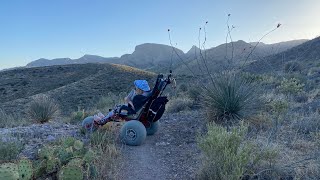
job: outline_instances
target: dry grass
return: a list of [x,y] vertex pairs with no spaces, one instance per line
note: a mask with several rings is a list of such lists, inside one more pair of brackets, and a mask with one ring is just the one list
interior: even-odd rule
[[170,99],[166,107],[166,111],[170,113],[174,113],[186,110],[190,110],[192,107],[194,103],[193,102],[191,99],[184,97],[178,97],[174,99]]
[[23,144],[15,138],[5,137],[4,138],[0,137],[0,164],[7,161],[11,161],[16,160],[23,147]]
[[97,153],[97,156],[94,161],[94,164],[97,169],[98,173],[98,175],[97,179],[115,179],[116,176],[117,178],[117,173],[119,173],[119,169],[117,169],[117,160],[119,157],[119,151],[115,144],[116,138],[116,137],[115,133],[102,129],[97,131],[91,135],[91,146],[93,150]]

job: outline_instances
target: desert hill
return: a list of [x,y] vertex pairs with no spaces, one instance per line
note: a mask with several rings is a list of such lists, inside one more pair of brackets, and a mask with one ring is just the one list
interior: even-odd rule
[[146,79],[152,82],[154,75],[153,73],[122,65],[108,64],[75,64],[71,65],[61,65],[45,67],[40,67],[20,69],[0,72],[0,94],[0,108],[1,108],[8,112],[23,112],[27,104],[31,101],[32,97],[38,94],[45,94],[50,96],[57,101],[61,107],[62,114],[67,114],[80,108],[88,109],[96,103],[99,97],[107,95],[110,92],[114,93],[127,92],[133,87],[133,81],[136,79]]
[[263,61],[256,61],[248,65],[247,70],[248,71],[258,73],[264,73],[271,72],[280,71],[285,69],[286,64],[291,63],[299,63],[299,69],[306,72],[308,70],[313,67],[316,67],[320,65],[319,63],[320,55],[320,37],[313,39],[304,43],[282,52],[272,55],[268,56],[263,59]]

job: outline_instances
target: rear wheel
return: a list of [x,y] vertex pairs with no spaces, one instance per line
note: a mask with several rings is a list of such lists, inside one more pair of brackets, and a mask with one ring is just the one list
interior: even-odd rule
[[122,127],[120,131],[120,138],[125,144],[133,146],[137,146],[142,144],[146,137],[146,133],[147,134],[145,126],[139,121],[135,120],[131,120],[131,121],[126,122]]
[[151,123],[150,127],[146,128],[147,134],[147,135],[151,135],[155,134],[158,130],[160,125],[159,121],[157,121],[152,123]]

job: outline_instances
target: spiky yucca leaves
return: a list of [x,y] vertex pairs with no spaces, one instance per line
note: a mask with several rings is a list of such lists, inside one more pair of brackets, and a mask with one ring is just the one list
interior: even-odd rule
[[54,116],[58,114],[59,108],[57,104],[54,100],[49,97],[45,95],[37,95],[30,104],[30,106],[28,110],[28,115],[29,113],[30,118],[38,122],[43,123],[47,122],[51,119],[55,117]]
[[260,106],[260,102],[257,97],[257,86],[253,84],[251,80],[244,79],[236,73],[232,72],[222,72],[224,73],[217,74],[212,77],[212,84],[203,89],[203,106],[206,112],[209,123],[213,121],[219,124],[228,124],[232,123],[237,122],[241,119],[245,118],[256,112],[256,111]]
[[26,159],[22,159],[18,162],[18,166],[19,178],[20,176],[19,180],[31,180],[33,175],[33,171],[32,162],[30,160]]
[[16,164],[12,163],[5,163],[0,165],[0,178],[7,180],[18,180],[19,178],[18,166]]

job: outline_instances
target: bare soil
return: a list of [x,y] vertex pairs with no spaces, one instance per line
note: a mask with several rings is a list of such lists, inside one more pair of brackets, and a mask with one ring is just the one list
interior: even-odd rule
[[148,180],[155,179],[159,180],[166,179],[195,179],[200,165],[201,153],[197,146],[196,137],[205,131],[205,122],[197,111],[192,111],[190,112],[184,112],[173,114],[165,114],[160,121],[160,127],[157,133],[152,136],[147,136],[146,141],[140,146],[129,146],[123,145],[121,155],[122,153],[122,159],[119,179],[128,180]]

